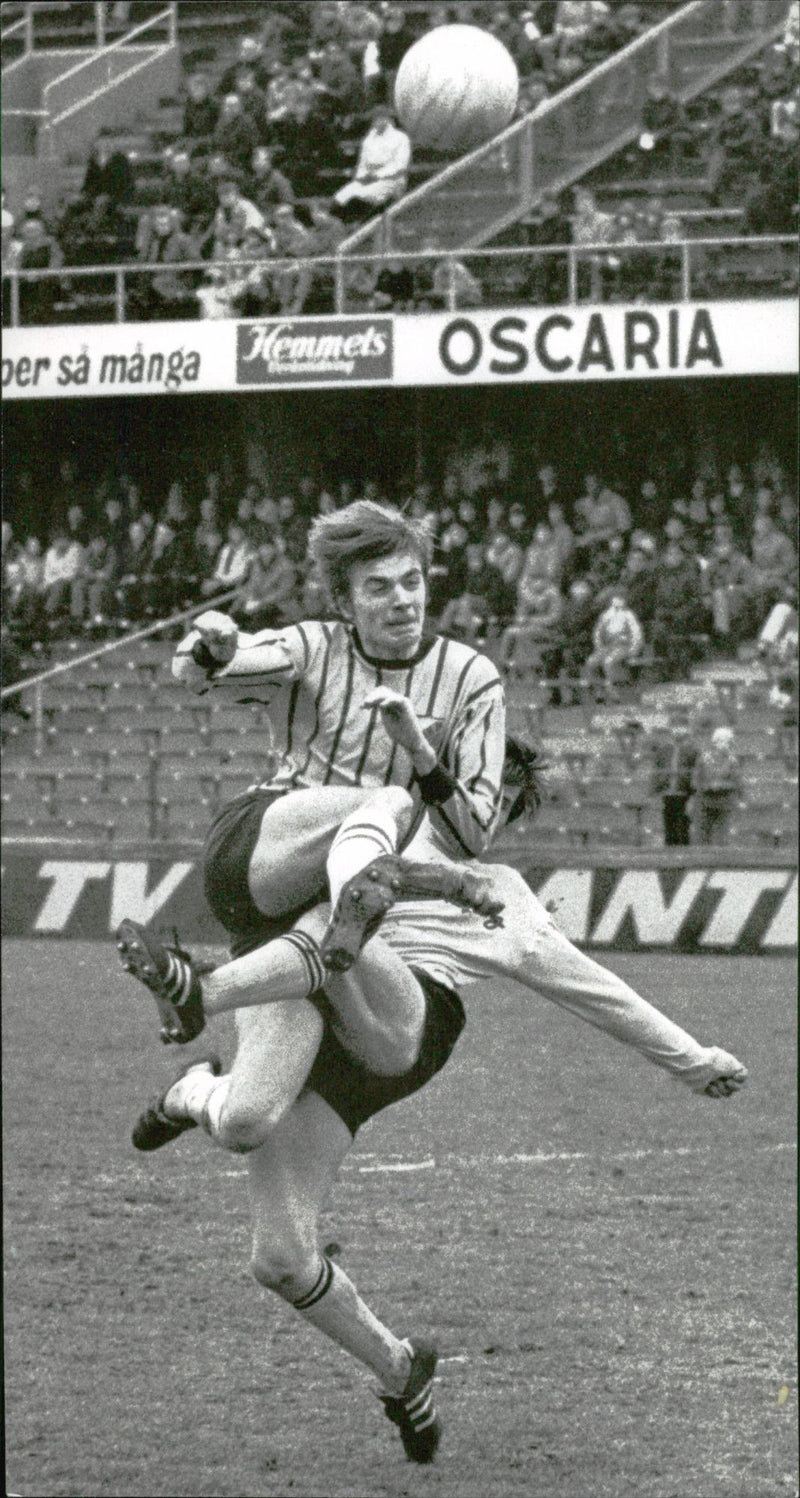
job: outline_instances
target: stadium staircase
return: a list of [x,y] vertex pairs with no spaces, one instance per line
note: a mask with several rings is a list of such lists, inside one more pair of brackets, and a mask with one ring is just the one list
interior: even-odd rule
[[783,32],[791,0],[690,0],[686,5],[490,141],[440,172],[342,242],[343,255],[475,247],[488,242],[525,217],[545,195],[557,193],[581,179],[637,138],[649,78],[659,74],[686,106],[744,64]]
[[[81,663],[46,682],[38,700],[33,690],[22,694],[31,719],[4,712],[3,835],[107,843],[198,843],[219,806],[269,774],[271,759],[270,721],[261,706],[228,707],[177,691],[167,673],[171,645],[152,638]],[[536,825],[536,846],[566,848],[600,847],[653,848],[661,841],[659,804],[650,791],[649,732],[667,725],[670,708],[685,705],[711,723],[732,723],[745,782],[730,837],[738,846],[780,849],[792,846],[797,814],[796,737],[789,743],[778,710],[769,704],[769,681],[760,663],[718,662],[695,668],[691,681],[643,687],[624,706],[598,706],[589,693],[578,707],[554,708],[538,682],[510,682],[510,730],[542,744],[548,761],[547,794]],[[524,828],[504,834],[504,848],[531,838]]]

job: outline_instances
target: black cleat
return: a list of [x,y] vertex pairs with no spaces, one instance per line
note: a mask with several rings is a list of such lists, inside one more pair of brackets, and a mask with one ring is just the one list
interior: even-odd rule
[[433,1344],[420,1343],[408,1344],[412,1357],[410,1374],[403,1394],[399,1396],[380,1395],[387,1416],[399,1429],[407,1459],[420,1464],[431,1463],[441,1440],[441,1428],[433,1402],[433,1383],[438,1353]]
[[186,1044],[200,1034],[205,1025],[199,969],[189,954],[176,942],[172,945],[166,944],[140,924],[125,918],[117,929],[116,942],[124,968],[148,987],[155,1000],[162,1024],[160,1035],[164,1043]]
[[320,947],[323,964],[329,971],[343,972],[351,967],[366,943],[377,931],[386,914],[399,899],[432,899],[447,900],[485,917],[487,925],[500,926],[503,903],[491,895],[481,877],[468,868],[449,864],[413,862],[398,855],[383,855],[374,860],[344,885]]
[[196,1121],[190,1117],[172,1118],[163,1111],[167,1094],[175,1083],[194,1069],[202,1067],[208,1068],[214,1076],[219,1076],[223,1068],[220,1059],[214,1052],[186,1064],[175,1076],[169,1086],[140,1116],[132,1132],[132,1141],[135,1148],[141,1151],[151,1151],[161,1148],[188,1130],[197,1127]]

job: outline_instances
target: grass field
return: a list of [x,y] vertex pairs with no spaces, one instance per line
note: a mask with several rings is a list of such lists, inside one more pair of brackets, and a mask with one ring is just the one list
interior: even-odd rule
[[736,1051],[751,1067],[750,1090],[731,1102],[700,1100],[610,1040],[522,991],[472,991],[467,1030],[450,1065],[425,1091],[374,1120],[356,1140],[324,1226],[341,1245],[342,1261],[372,1305],[398,1332],[431,1331],[443,1352],[438,1398],[447,1430],[434,1468],[413,1469],[356,1366],[250,1278],[244,1163],[194,1133],[155,1157],[136,1156],[128,1141],[132,1120],[176,1063],[155,1041],[154,1014],[117,968],[111,944],[7,942],[4,957],[5,1312],[7,1487],[22,1495],[342,1498],[763,1498],[796,1491],[794,967],[788,960],[618,955],[610,963],[683,1025]]

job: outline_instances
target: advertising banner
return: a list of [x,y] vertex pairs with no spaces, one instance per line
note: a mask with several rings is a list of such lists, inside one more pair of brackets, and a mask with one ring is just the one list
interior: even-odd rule
[[796,373],[798,368],[798,305],[794,299],[760,301],[499,309],[415,315],[263,319],[4,329],[1,386],[5,398],[23,399],[362,386],[424,386],[585,381]]
[[[676,952],[779,955],[794,953],[797,945],[798,903],[797,875],[787,868],[668,868],[630,869],[623,863],[594,868],[524,866],[522,872],[565,934],[582,947],[630,951],[667,950]],[[127,859],[45,853],[8,847],[3,848],[2,921],[4,935],[108,939],[124,916],[166,928],[177,926],[184,940],[223,943],[225,935],[206,909],[198,860],[166,857]]]

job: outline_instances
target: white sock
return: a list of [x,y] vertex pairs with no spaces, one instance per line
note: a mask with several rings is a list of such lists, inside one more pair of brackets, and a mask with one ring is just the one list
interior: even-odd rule
[[230,1075],[216,1076],[207,1068],[198,1066],[176,1081],[165,1096],[164,1111],[168,1117],[189,1117],[204,1128],[213,1138],[218,1130],[220,1115],[226,1100],[230,1084]]
[[315,940],[306,930],[292,930],[250,953],[221,965],[202,979],[203,996],[205,1013],[208,1019],[228,1010],[262,1004],[277,1000],[306,998],[324,986],[325,972]]
[[327,860],[327,872],[331,895],[331,903],[335,906],[344,884],[377,858],[396,851],[399,839],[396,817],[390,809],[372,801],[352,814],[343,821],[333,841]]
[[303,1317],[376,1374],[384,1391],[396,1395],[403,1393],[410,1371],[411,1357],[408,1345],[394,1336],[374,1315],[361,1298],[349,1278],[339,1266],[323,1255],[318,1278],[307,1294],[292,1303]]

